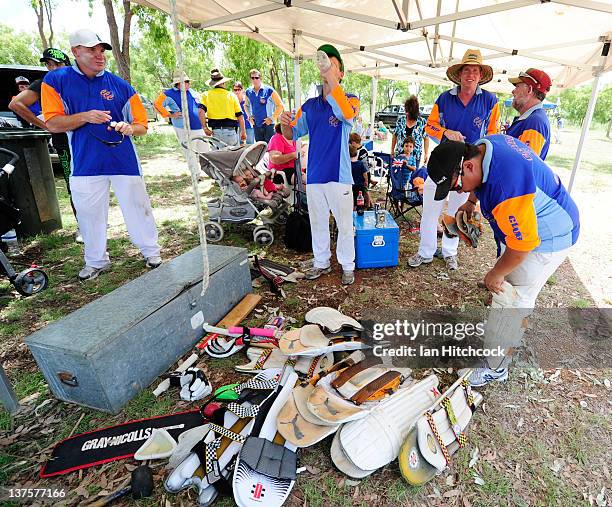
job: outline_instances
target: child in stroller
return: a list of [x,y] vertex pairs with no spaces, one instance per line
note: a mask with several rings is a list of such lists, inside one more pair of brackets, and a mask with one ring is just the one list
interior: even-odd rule
[[[270,245],[274,240],[272,225],[285,223],[288,215],[289,205],[279,193],[267,196],[262,190],[264,181],[257,167],[265,153],[267,146],[265,142],[257,142],[251,145],[239,147],[231,147],[213,137],[197,138],[214,149],[210,151],[197,151],[202,171],[218,183],[222,193],[221,197],[208,200],[209,221],[205,223],[206,238],[212,242],[219,242],[224,236],[222,223],[226,222],[255,225],[253,232],[253,239],[259,245]],[[257,186],[262,193],[253,194]]]
[[[45,272],[34,265],[18,274],[3,252],[4,243],[0,243],[0,275],[6,275],[11,283],[20,294],[24,296],[29,296],[37,293],[45,289],[48,285],[48,278]],[[0,168],[0,235],[4,234],[18,226],[20,222],[19,215],[19,211],[13,204],[13,200],[11,196],[8,180],[9,175],[13,172],[15,165],[19,158],[15,153],[4,148],[0,148],[0,153],[9,156],[10,160]]]

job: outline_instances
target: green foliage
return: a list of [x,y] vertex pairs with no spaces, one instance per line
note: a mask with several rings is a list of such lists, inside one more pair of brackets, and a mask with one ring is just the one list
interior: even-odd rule
[[[577,125],[581,125],[586,113],[592,90],[592,86],[588,85],[572,89],[564,90],[560,95],[560,110],[561,116],[572,124]],[[600,89],[593,117],[593,122],[605,125],[612,120],[612,84]],[[549,100],[556,102],[556,97],[549,97]]]
[[39,59],[42,52],[41,43],[38,35],[32,33],[17,31],[7,25],[0,24],[0,64],[32,65],[39,66]]
[[[176,58],[173,31],[168,15],[160,11],[140,6],[135,6],[134,10],[137,17],[137,25],[141,36],[132,40],[131,59],[132,82],[137,90],[153,101],[161,90],[168,87],[176,66]],[[213,66],[212,59],[215,47],[218,43],[219,35],[214,32],[198,30],[193,30],[181,25],[180,32],[183,39],[182,48],[185,68],[195,90],[201,91],[205,89],[205,83],[209,77],[210,70]]]

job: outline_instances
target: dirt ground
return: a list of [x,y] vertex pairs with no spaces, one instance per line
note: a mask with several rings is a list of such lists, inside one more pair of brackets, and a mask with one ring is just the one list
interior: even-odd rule
[[[330,438],[300,453],[300,463],[305,467],[286,505],[295,506],[410,505],[421,506],[610,506],[610,455],[607,442],[612,441],[611,370],[514,367],[507,383],[483,388],[484,402],[469,428],[469,445],[457,454],[450,469],[422,488],[411,488],[401,478],[396,461],[362,481],[349,481],[333,467],[329,455]],[[135,419],[190,409],[173,391],[156,399],[146,389],[116,417],[60,402],[53,398],[22,340],[24,336],[145,272],[133,247],[126,241],[122,215],[114,202],[110,215],[109,232],[116,261],[114,271],[87,286],[73,282],[80,265],[80,248],[73,246],[70,230],[54,234],[51,241],[36,240],[26,246],[26,257],[42,256],[54,282],[52,297],[32,299],[33,304],[0,291],[0,325],[13,331],[2,335],[0,358],[22,399],[23,411],[13,420],[0,411],[0,485],[59,487],[68,493],[64,505],[84,505],[115,490],[128,478],[135,461],[121,461],[41,482],[37,475],[55,443],[69,435]],[[329,305],[357,318],[367,310],[382,308],[429,308],[464,305],[482,307],[489,297],[477,284],[495,260],[495,247],[489,232],[477,250],[459,248],[460,272],[448,274],[441,260],[417,271],[406,267],[406,258],[417,249],[418,235],[401,222],[400,265],[396,269],[358,270],[356,284],[348,289],[339,285],[340,269],[316,281],[285,285],[286,297],[278,300],[264,285],[254,290],[264,298],[249,323],[259,323],[278,311],[301,322],[306,311],[315,306]],[[612,237],[606,206],[612,194],[611,174],[590,169],[579,172],[574,195],[580,207],[583,226],[581,240],[573,253],[543,290],[537,304],[544,308],[597,307],[612,306],[610,256]],[[196,245],[197,231],[186,162],[172,147],[142,162],[166,260]],[[249,232],[240,227],[228,227],[223,244],[241,246],[292,266],[307,257],[287,252],[280,240],[264,251],[254,246]],[[138,501],[123,499],[120,505],[194,505],[194,490],[171,496],[163,490],[164,464],[155,464],[155,490],[152,499]],[[243,357],[215,361],[204,357],[199,363],[215,386],[244,379],[232,369]],[[572,132],[567,133],[567,144],[551,147],[551,153],[567,160]],[[601,139],[588,149],[609,154],[611,142]],[[211,181],[202,181],[199,190],[206,196],[217,191]],[[74,227],[64,195],[61,208],[68,228]],[[445,385],[453,381],[453,374],[437,371]],[[559,173],[566,182],[569,173],[560,166]],[[227,497],[216,505],[233,505]]]

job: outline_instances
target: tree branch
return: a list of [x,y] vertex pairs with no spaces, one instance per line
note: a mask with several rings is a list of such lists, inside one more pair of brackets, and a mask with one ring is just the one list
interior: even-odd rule
[[43,0],[32,0],[31,5],[35,12],[37,16],[37,24],[40,37],[42,42],[43,48],[49,47],[47,40],[44,30],[43,4],[42,6]]
[[41,3],[44,5],[46,17],[48,22],[50,34],[49,33],[48,43],[49,47],[53,47],[54,30],[53,32],[52,20],[53,16],[52,15],[53,7],[51,4],[51,0],[41,0]]

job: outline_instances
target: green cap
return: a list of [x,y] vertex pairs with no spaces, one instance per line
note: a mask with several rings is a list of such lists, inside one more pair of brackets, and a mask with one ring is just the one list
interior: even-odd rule
[[332,57],[332,56],[337,58],[340,64],[340,69],[343,73],[344,71],[344,66],[342,58],[339,52],[333,45],[329,44],[325,44],[320,46],[317,50],[322,51],[330,57]]

